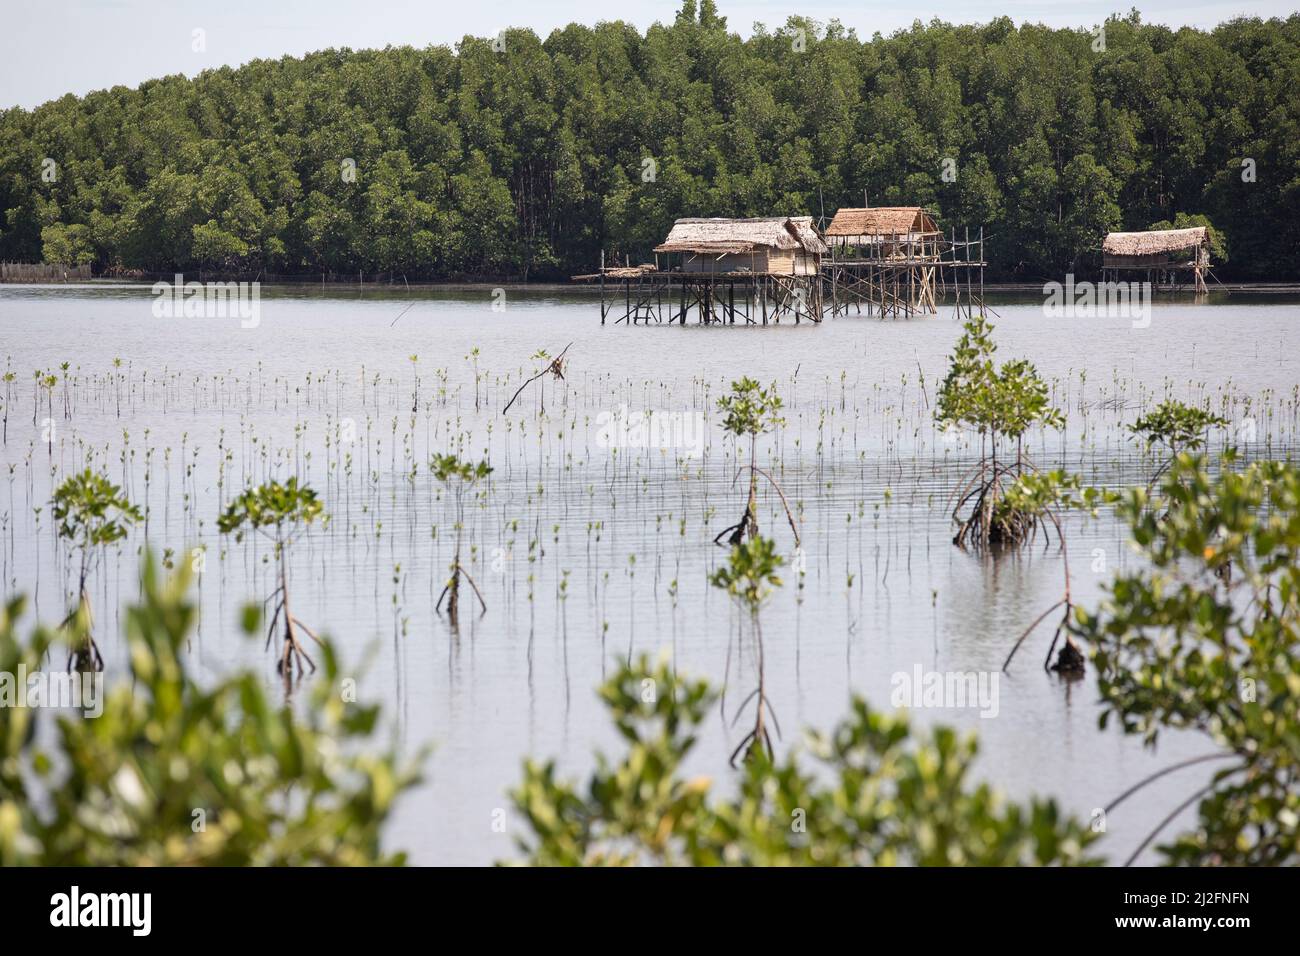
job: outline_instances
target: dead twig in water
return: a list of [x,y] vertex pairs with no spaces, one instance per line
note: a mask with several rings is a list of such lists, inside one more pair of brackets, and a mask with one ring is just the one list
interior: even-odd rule
[[551,361],[547,366],[525,381],[514,394],[511,399],[502,410],[501,414],[505,414],[528,385],[550,372],[557,379],[564,380],[563,368],[565,355],[573,343],[569,343],[562,352]]
[[397,321],[418,303],[413,302],[400,312],[390,325],[390,328],[394,327]]

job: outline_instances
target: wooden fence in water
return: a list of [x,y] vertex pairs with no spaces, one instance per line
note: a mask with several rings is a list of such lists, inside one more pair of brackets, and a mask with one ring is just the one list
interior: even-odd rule
[[24,283],[29,282],[60,282],[89,280],[92,276],[90,264],[86,264],[75,266],[45,263],[20,263],[0,262],[0,282]]

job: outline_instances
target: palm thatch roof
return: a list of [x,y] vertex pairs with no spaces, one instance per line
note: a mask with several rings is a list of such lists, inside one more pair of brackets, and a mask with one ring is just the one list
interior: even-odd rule
[[571,280],[594,280],[604,278],[617,280],[622,279],[638,279],[658,272],[657,266],[651,262],[634,266],[615,266],[605,268],[603,272],[592,273],[572,276]]
[[1107,235],[1102,246],[1103,254],[1118,256],[1146,256],[1167,254],[1195,248],[1208,243],[1208,229],[1203,227],[1136,232],[1112,232]]
[[654,252],[727,253],[747,253],[764,247],[784,250],[801,249],[809,253],[822,254],[828,250],[816,232],[811,217],[770,217],[749,219],[703,218],[686,218],[677,220],[662,244],[655,248]]
[[884,236],[934,234],[938,232],[938,227],[934,220],[922,207],[917,206],[895,207],[844,208],[838,210],[826,231],[827,236]]

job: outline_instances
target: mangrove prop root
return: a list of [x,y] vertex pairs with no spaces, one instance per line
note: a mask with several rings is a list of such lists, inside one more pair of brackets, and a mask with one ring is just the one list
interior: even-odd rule
[[1004,493],[1004,479],[1015,482],[1025,468],[1035,470],[1028,463],[990,464],[982,462],[958,487],[948,502],[953,505],[952,517],[957,527],[952,543],[964,549],[971,547],[982,550],[991,546],[1018,545],[1033,537],[1042,528],[1043,520],[1040,515],[1022,512],[999,512],[998,504]]
[[295,626],[306,632],[318,646],[324,646],[324,644],[314,631],[303,622],[295,616],[293,619]]
[[[1161,769],[1149,775],[1127,789],[1103,808],[1104,812],[1108,814],[1131,796],[1157,780],[1186,767],[1210,761],[1229,759],[1237,759],[1240,755],[1236,753],[1213,753],[1187,759]],[[1243,769],[1243,764],[1235,769]]]
[[1024,630],[1013,646],[1005,660],[1001,668],[1002,672],[1006,672],[1009,665],[1015,654],[1028,636],[1052,611],[1061,606],[1064,601],[1058,601],[1041,614]]
[[735,769],[737,758],[743,753],[745,762],[751,762],[761,756],[765,756],[769,761],[774,759],[774,750],[770,736],[765,727],[757,726],[754,730],[749,731],[732,753],[729,759],[729,766]]
[[67,671],[88,672],[99,672],[104,670],[104,663],[97,644],[89,634],[83,638],[82,644],[69,653],[67,665]]
[[323,643],[313,630],[291,613],[282,588],[277,590],[280,598],[275,605],[268,629],[266,645],[268,649],[278,630],[282,636],[282,643],[275,671],[285,679],[286,693],[292,689],[292,681],[305,673],[304,661],[312,673],[318,670],[314,660],[298,639],[297,630],[301,629],[319,645]]
[[81,590],[79,604],[63,619],[58,630],[67,630],[72,627],[84,610],[86,629],[79,642],[70,650],[66,666],[67,671],[88,672],[101,672],[104,668],[104,662],[96,641],[93,636],[93,615],[89,595],[83,586]]
[[769,732],[766,726],[766,717],[770,715],[780,737],[781,729],[774,709],[764,690],[760,687],[751,692],[740,705],[732,719],[733,725],[737,722],[750,701],[756,701],[756,710],[754,727],[745,736],[733,751],[729,759],[729,765],[734,768],[738,757],[743,753],[746,762],[752,761],[765,752],[769,760],[774,759],[774,750]]
[[458,623],[459,605],[459,584],[461,575],[467,580],[480,604],[480,616],[486,613],[487,609],[486,601],[471,574],[457,561],[452,567],[450,576],[441,593],[434,609],[440,614],[445,599],[447,606],[447,616],[454,627]]
[[447,612],[453,627],[458,626],[459,610],[459,569],[457,565],[453,570],[451,579],[448,586],[448,591]]
[[[1055,631],[1044,662],[1044,670],[1053,670],[1059,673],[1074,676],[1081,675],[1085,669],[1085,658],[1068,632],[1068,619],[1073,606],[1068,597],[1064,601],[1065,611]],[[1055,663],[1049,665],[1053,651],[1063,635],[1065,639]]]
[[[798,524],[792,512],[787,498],[779,483],[766,471],[751,464],[743,467],[737,472],[736,480],[744,469],[765,478],[776,492],[780,499],[795,540],[795,546],[799,547],[801,543]],[[757,523],[753,513],[755,503],[753,499],[753,491],[751,487],[751,497],[748,510],[749,516],[752,523],[751,535],[757,535]]]
[[[1030,635],[1053,611],[1063,607],[1064,611],[1055,631],[1044,662],[1044,670],[1053,670],[1065,674],[1081,674],[1085,668],[1085,658],[1068,632],[1068,623],[1073,604],[1069,598],[1063,598],[1046,609],[1021,633],[1003,663],[1001,670],[1006,672],[1015,654]],[[1052,654],[1063,635],[1065,639],[1055,664],[1051,663]]]
[[1216,779],[1204,787],[1199,789],[1176,807],[1151,831],[1133,852],[1123,865],[1126,868],[1132,865],[1151,842],[1161,831],[1181,813],[1202,797],[1215,789],[1220,781]]
[[[752,483],[745,510],[737,523],[723,529],[713,540],[718,545],[725,536],[727,546],[734,547],[742,543],[746,536],[756,537],[759,531],[756,516],[756,489]],[[733,481],[733,485],[745,471],[764,478],[776,492],[781,502],[794,537],[795,546],[800,547],[801,541],[798,523],[794,516],[785,493],[778,482],[766,471],[753,465],[745,465],[738,470]]]
[[752,504],[747,506],[739,521],[735,524],[723,529],[714,539],[714,544],[720,544],[722,537],[727,536],[726,546],[734,547],[742,543],[747,534],[754,538],[758,533],[758,527]]
[[479,588],[469,572],[462,567],[458,565],[459,574],[462,574],[469,583],[479,601],[481,608],[480,615],[485,614],[487,610],[487,606]]

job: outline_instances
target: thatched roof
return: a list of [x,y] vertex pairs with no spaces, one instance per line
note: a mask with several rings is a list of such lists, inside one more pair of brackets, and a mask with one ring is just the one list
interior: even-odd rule
[[1105,238],[1102,249],[1104,254],[1123,256],[1146,256],[1172,253],[1194,248],[1208,243],[1208,231],[1205,226],[1188,228],[1137,232],[1111,232]]
[[896,207],[843,208],[838,210],[826,232],[827,236],[884,236],[937,233],[938,227],[934,220],[922,207],[916,206]]
[[634,266],[613,266],[605,268],[603,272],[571,276],[572,281],[601,279],[602,277],[610,279],[635,279],[654,274],[658,271],[656,265],[652,263],[647,263]]
[[678,219],[663,243],[655,248],[655,252],[728,253],[745,253],[766,247],[784,250],[798,249],[817,254],[825,253],[827,248],[814,229],[811,217],[772,217],[751,219],[701,218]]

